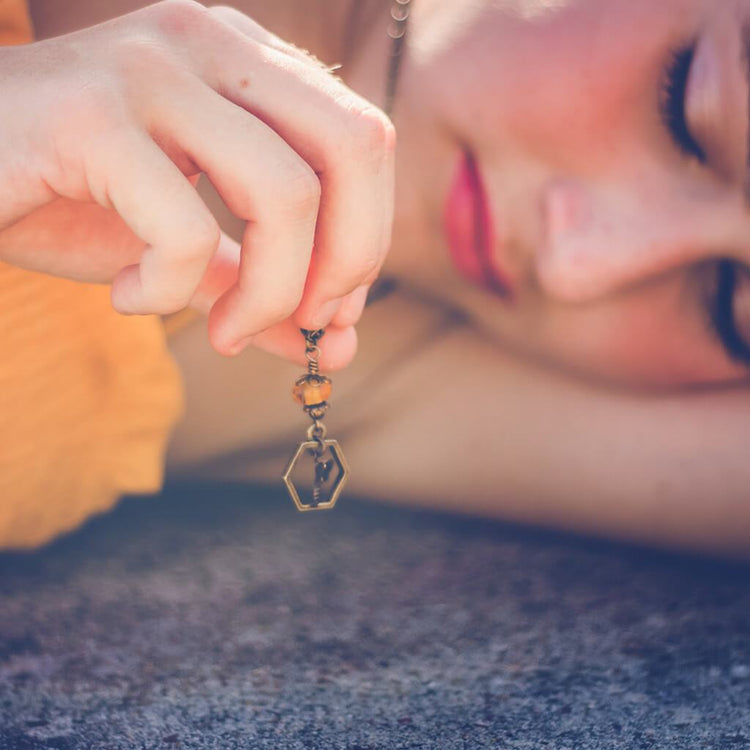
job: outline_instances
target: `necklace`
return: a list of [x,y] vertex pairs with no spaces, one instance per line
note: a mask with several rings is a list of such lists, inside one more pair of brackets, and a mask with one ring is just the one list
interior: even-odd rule
[[402,55],[408,29],[411,0],[394,0],[391,9],[391,22],[388,31],[391,40],[391,46],[386,84],[386,92],[384,110],[389,117],[393,115],[393,107],[397,90],[402,59]]
[[[297,379],[292,395],[313,421],[307,432],[307,439],[301,443],[290,460],[282,477],[291,498],[300,512],[333,509],[351,472],[337,440],[327,439],[327,430],[323,420],[329,408],[329,400],[332,390],[332,380],[320,373],[319,362],[321,351],[318,345],[326,331],[300,329],[305,341],[308,371]],[[411,0],[392,0],[388,32],[391,42],[385,88],[385,112],[391,117],[396,96],[408,25]],[[368,304],[388,293],[393,287],[393,282],[385,278],[369,295]]]

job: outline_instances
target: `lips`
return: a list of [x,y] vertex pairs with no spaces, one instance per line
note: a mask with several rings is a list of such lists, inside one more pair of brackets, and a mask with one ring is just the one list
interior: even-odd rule
[[511,295],[510,278],[498,266],[492,250],[497,251],[495,231],[485,189],[475,159],[467,151],[463,156],[449,192],[444,211],[444,225],[453,262],[460,274],[468,280],[508,300]]

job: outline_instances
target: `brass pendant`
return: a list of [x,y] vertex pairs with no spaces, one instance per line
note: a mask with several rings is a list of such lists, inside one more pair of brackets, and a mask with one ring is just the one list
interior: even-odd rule
[[307,440],[301,443],[288,464],[282,478],[293,501],[299,511],[328,510],[334,507],[349,476],[349,468],[341,448],[336,440],[326,439],[326,426],[321,422],[329,407],[328,399],[332,388],[331,380],[320,374],[318,360],[321,353],[317,343],[324,334],[323,330],[313,331],[301,329],[306,341],[306,354],[308,361],[308,372],[297,380],[292,395],[314,422],[307,432]]
[[[329,510],[333,508],[342,492],[349,473],[349,469],[342,451],[336,440],[323,440],[321,444],[314,440],[301,443],[291,459],[283,476],[287,489],[298,510],[302,512],[317,510]],[[302,488],[297,487],[299,480],[295,481],[295,477],[303,473],[313,480]]]

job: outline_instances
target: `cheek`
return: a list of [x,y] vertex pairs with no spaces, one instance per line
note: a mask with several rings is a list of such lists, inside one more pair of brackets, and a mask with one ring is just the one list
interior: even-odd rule
[[572,311],[558,318],[555,334],[559,345],[566,337],[565,349],[571,365],[606,378],[637,386],[670,386],[714,383],[747,378],[747,371],[730,363],[714,339],[693,296],[689,297],[684,283],[668,281],[641,292],[602,304],[593,309]]

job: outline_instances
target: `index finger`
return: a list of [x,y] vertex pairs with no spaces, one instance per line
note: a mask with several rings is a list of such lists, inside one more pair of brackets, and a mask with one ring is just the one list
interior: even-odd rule
[[[380,270],[389,246],[393,212],[395,137],[393,126],[383,113],[329,74],[321,65],[279,45],[277,40],[237,11],[220,10],[209,12],[223,23],[207,24],[198,49],[197,38],[181,38],[181,45],[191,47],[191,59],[201,65],[200,77],[217,92],[268,124],[316,173],[322,190],[312,261],[296,319],[303,327],[316,328],[329,323],[330,302],[347,295],[361,285],[372,283]],[[221,55],[206,55],[206,50],[221,48]]]

